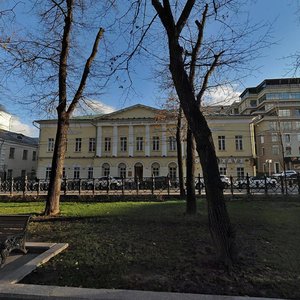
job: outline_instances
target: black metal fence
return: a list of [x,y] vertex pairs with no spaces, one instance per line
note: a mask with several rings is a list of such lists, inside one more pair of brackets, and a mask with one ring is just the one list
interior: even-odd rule
[[[111,177],[90,179],[83,178],[79,179],[71,179],[63,178],[61,184],[61,194],[88,194],[92,195],[99,194],[151,194],[165,194],[172,195],[179,194],[179,180],[172,178],[160,176],[158,177],[145,177],[141,179],[135,178],[115,178]],[[251,177],[247,175],[243,178],[221,176],[222,187],[225,193],[234,195],[239,194],[300,194],[300,177],[299,173],[292,177],[286,177],[282,176],[275,178],[265,176],[257,177]],[[47,193],[49,185],[49,180],[41,179],[29,180],[25,177],[16,179],[12,178],[4,181],[0,179],[0,194],[32,194],[37,195]],[[205,194],[205,185],[203,177],[199,176],[195,179],[196,194]]]

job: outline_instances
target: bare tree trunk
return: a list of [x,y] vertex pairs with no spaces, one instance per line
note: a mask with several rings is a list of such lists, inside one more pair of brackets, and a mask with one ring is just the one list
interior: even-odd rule
[[[52,162],[50,180],[44,213],[46,215],[57,215],[60,211],[60,200],[61,182],[63,170],[66,148],[66,143],[67,133],[69,126],[69,121],[67,117],[66,118],[66,113],[59,113],[59,120],[58,118],[56,137],[53,155]],[[54,173],[52,170],[55,170]]]
[[181,137],[182,119],[182,111],[181,106],[178,111],[177,122],[176,137],[177,155],[178,167],[179,181],[180,195],[181,197],[185,197],[184,177],[183,174],[183,165],[181,141]]
[[193,136],[191,131],[188,127],[187,132],[187,147],[186,168],[186,188],[187,192],[186,203],[186,213],[189,214],[196,214],[197,210],[196,202],[195,187],[195,179],[194,175],[195,171],[195,145]]

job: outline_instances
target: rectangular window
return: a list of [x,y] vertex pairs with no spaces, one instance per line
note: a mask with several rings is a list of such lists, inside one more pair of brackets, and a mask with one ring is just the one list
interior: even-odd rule
[[13,170],[12,169],[8,169],[7,174],[7,179],[11,179],[13,175]]
[[300,130],[300,122],[298,121],[296,121],[295,124],[295,128],[296,130]]
[[127,151],[127,137],[120,137],[120,151],[124,152]]
[[218,136],[218,147],[220,151],[224,151],[225,149],[225,136]]
[[136,137],[136,150],[139,151],[143,151],[143,137]]
[[290,143],[291,142],[291,138],[290,134],[285,134],[284,137],[285,137],[285,141],[286,143]]
[[21,170],[21,177],[24,178],[25,178],[26,174],[26,170]]
[[155,151],[159,151],[159,137],[157,136],[153,136],[152,141],[152,150]]
[[260,136],[260,141],[262,145],[264,142],[264,136]]
[[219,167],[220,176],[221,175],[226,175],[227,171],[226,167]]
[[95,144],[96,146],[95,138],[89,138],[89,152],[95,152]]
[[28,150],[23,150],[23,154],[22,158],[23,160],[27,160],[28,158]]
[[54,138],[48,138],[48,146],[47,151],[49,152],[53,152],[54,150]]
[[277,133],[272,133],[271,138],[272,142],[277,142],[278,141],[278,137]]
[[272,148],[272,154],[275,155],[279,155],[279,146],[277,145],[273,145]]
[[292,128],[292,122],[288,121],[289,122],[281,122],[281,126],[283,130],[291,130]]
[[106,152],[110,152],[111,150],[111,138],[109,137],[105,137],[104,142],[104,151]]
[[93,167],[89,167],[88,170],[88,179],[93,179]]
[[10,148],[9,155],[9,159],[14,159],[15,155],[15,148]]
[[240,178],[244,178],[244,167],[237,167],[237,177]]
[[291,155],[291,147],[289,146],[285,148],[285,154],[287,155]]
[[176,137],[172,136],[170,136],[169,139],[169,151],[176,151],[177,149],[176,141]]
[[81,138],[76,138],[75,141],[75,152],[81,152],[82,140]]
[[280,116],[285,117],[289,117],[291,114],[289,109],[279,109],[278,114]]
[[300,109],[295,109],[295,116],[300,116]]
[[80,167],[74,167],[74,179],[79,179],[80,177]]
[[33,151],[32,154],[32,161],[36,161],[36,151]]
[[47,180],[49,180],[51,175],[51,167],[47,167],[46,169],[45,178]]
[[261,156],[264,156],[265,154],[265,148],[263,146],[261,149]]
[[269,124],[269,129],[273,131],[277,131],[278,129],[278,122],[274,121],[270,121]]
[[63,171],[62,178],[66,178],[66,172],[65,167],[63,167]]
[[243,137],[240,135],[236,136],[235,135],[235,140],[236,150],[243,150]]
[[280,163],[279,162],[275,162],[274,165],[274,169],[275,173],[279,173],[280,171]]
[[297,137],[299,143],[300,141],[300,134],[297,134]]

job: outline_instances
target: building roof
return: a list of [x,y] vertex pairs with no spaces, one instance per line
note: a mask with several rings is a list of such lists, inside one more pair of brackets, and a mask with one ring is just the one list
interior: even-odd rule
[[246,93],[253,94],[257,94],[264,88],[268,86],[277,85],[285,85],[296,84],[300,84],[300,78],[279,78],[275,79],[266,79],[257,86],[255,87],[250,87],[245,89],[240,96],[241,99]]
[[37,146],[38,144],[38,139],[36,138],[32,138],[19,133],[8,131],[1,129],[0,130],[0,139],[6,141],[32,146]]

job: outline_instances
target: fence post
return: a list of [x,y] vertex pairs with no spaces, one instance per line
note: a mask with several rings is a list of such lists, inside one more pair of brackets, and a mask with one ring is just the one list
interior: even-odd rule
[[230,188],[232,196],[233,196],[234,191],[233,190],[233,178],[231,174],[230,176]]
[[250,195],[250,182],[248,172],[246,175],[247,189],[247,195]]
[[297,174],[297,178],[298,190],[298,194],[300,194],[300,174],[298,171]]
[[265,194],[268,194],[268,190],[267,183],[268,185],[267,181],[267,178],[265,174],[264,176],[264,180],[265,190]]
[[92,181],[92,191],[94,197],[95,194],[95,178],[93,178]]
[[110,185],[109,175],[108,177],[107,175],[107,195],[109,193]]
[[10,184],[10,195],[14,195],[13,194],[14,180],[12,176]]
[[170,194],[170,181],[169,174],[167,174],[167,192],[169,196]]
[[154,194],[155,184],[155,178],[153,174],[152,173],[151,181],[152,185],[151,183],[151,190],[152,196]]
[[124,177],[122,175],[121,179],[122,183],[122,195],[124,195],[125,191],[124,181]]
[[37,186],[37,196],[39,196],[40,192],[40,179],[38,178],[36,178]]
[[281,193],[284,194],[284,185],[283,176],[280,176],[281,188]]
[[24,176],[23,185],[23,198],[26,194],[27,188],[27,175]]
[[81,193],[81,178],[79,178],[78,181],[78,186],[79,184],[78,188],[79,196]]
[[138,196],[139,193],[139,177],[137,177],[136,184],[136,192]]
[[64,195],[68,194],[67,193],[67,178],[65,177],[63,178],[64,184]]
[[201,195],[201,177],[199,172],[198,177],[198,194]]

